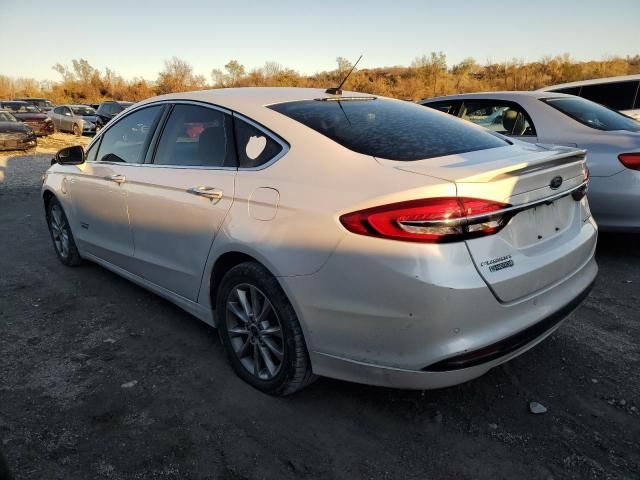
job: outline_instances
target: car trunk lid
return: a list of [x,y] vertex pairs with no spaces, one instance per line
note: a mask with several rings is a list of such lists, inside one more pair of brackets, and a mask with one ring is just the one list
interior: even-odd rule
[[495,234],[466,240],[466,244],[478,272],[500,302],[513,302],[553,285],[574,272],[590,259],[595,245],[594,227],[585,227],[585,222],[590,216],[585,198],[575,199],[581,196],[579,190],[588,176],[585,164],[585,151],[564,147],[515,146],[407,163],[394,167],[405,171],[441,178],[456,183],[457,197],[490,200],[507,204],[505,211],[509,222]]

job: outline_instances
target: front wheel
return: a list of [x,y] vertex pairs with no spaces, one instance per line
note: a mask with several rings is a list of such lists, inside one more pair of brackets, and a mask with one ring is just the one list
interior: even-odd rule
[[47,221],[56,254],[59,260],[64,264],[68,266],[76,266],[82,263],[67,217],[57,199],[51,198],[47,205]]
[[81,136],[81,132],[82,133],[79,125],[78,124],[74,124],[73,127],[73,134],[77,136]]
[[221,340],[234,371],[245,381],[265,393],[282,396],[294,393],[308,385],[316,378],[312,373],[307,350],[300,325],[294,310],[277,281],[265,268],[254,262],[245,262],[231,269],[223,278],[219,288],[216,302],[217,324]]

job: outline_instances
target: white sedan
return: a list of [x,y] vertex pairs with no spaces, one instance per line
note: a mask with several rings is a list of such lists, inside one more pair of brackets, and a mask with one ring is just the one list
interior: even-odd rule
[[44,179],[42,193],[55,253],[64,265],[77,266],[83,259],[93,261],[161,295],[217,328],[231,364],[240,377],[265,393],[285,395],[302,388],[319,375],[371,384],[418,389],[441,387],[467,381],[520,354],[547,337],[586,296],[598,270],[594,258],[597,233],[585,196],[587,178],[583,150],[558,147],[552,149],[512,143],[468,123],[411,103],[354,93],[331,94],[317,89],[257,88],[191,92],[157,97],[132,106],[106,125],[84,151],[80,146],[62,149]]
[[589,201],[595,218],[601,230],[640,232],[640,123],[615,111],[583,98],[556,93],[535,91],[537,92],[494,92],[465,94],[425,99],[418,103],[459,117],[485,127],[492,131],[526,142],[564,145],[586,149],[591,180],[589,188]]

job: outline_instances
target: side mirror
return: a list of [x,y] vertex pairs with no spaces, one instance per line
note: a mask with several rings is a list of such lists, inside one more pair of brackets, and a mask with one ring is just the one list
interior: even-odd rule
[[61,149],[55,156],[55,160],[58,164],[65,165],[77,165],[81,164],[85,162],[85,152],[83,146],[72,146]]

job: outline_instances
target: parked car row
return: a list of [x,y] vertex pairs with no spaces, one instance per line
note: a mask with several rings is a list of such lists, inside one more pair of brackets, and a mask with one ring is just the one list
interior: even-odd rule
[[87,134],[94,134],[107,124],[116,115],[132,105],[132,102],[114,101],[107,101],[100,104],[82,105],[62,105],[56,106],[46,98],[33,98],[29,97],[10,100],[0,100],[0,111],[3,115],[0,124],[0,150],[15,150],[31,148],[37,145],[37,139],[32,141],[32,137],[51,135],[55,131],[69,132],[79,136]]

